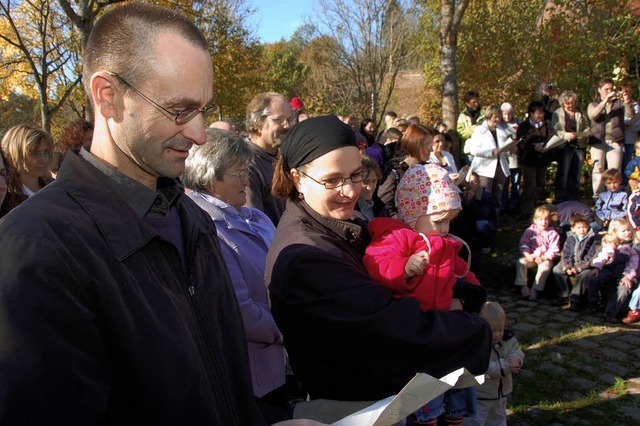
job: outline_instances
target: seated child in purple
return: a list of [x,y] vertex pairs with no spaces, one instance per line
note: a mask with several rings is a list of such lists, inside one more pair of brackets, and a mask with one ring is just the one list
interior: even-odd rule
[[605,307],[604,318],[606,322],[618,323],[625,312],[632,292],[637,285],[636,280],[640,256],[632,246],[633,231],[625,218],[618,218],[611,221],[607,234],[603,237],[600,251],[592,261],[593,270],[587,279],[587,298],[588,308],[593,312],[598,311],[601,307]]
[[[521,287],[522,296],[531,300],[537,300],[538,292],[543,291],[546,285],[546,280],[552,269],[553,261],[559,252],[560,237],[557,231],[550,226],[551,211],[545,206],[540,206],[535,209],[532,225],[524,231],[520,241],[519,248],[522,255],[516,263],[516,277],[514,285]],[[528,287],[527,270],[531,268],[536,268],[536,273],[535,280],[531,289]]]

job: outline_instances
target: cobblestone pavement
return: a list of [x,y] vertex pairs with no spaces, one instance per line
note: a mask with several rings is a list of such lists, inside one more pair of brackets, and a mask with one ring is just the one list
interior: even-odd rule
[[640,323],[629,325],[604,323],[600,316],[577,312],[551,305],[547,299],[536,302],[523,300],[509,288],[489,291],[489,299],[499,302],[507,313],[507,328],[514,331],[526,355],[524,367],[521,374],[515,376],[515,388],[510,403],[512,409],[509,418],[509,425],[635,425],[640,424]]

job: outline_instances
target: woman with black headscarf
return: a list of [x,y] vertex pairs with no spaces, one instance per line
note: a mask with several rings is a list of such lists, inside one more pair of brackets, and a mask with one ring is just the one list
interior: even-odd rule
[[270,289],[273,315],[282,333],[293,370],[312,399],[351,401],[375,401],[395,394],[419,371],[439,377],[464,366],[474,374],[484,374],[488,364],[492,333],[487,323],[475,315],[462,311],[422,311],[417,301],[409,298],[398,299],[387,289],[370,278],[361,261],[368,238],[365,227],[359,222],[351,219],[366,173],[362,167],[353,132],[334,115],[309,119],[292,128],[283,143],[273,182],[273,194],[288,198],[286,210],[282,217],[267,257],[265,280]]

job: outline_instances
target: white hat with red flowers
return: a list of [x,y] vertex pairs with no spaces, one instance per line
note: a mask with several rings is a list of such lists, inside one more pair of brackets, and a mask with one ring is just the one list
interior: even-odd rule
[[450,178],[447,171],[443,168],[434,164],[414,164],[406,171],[396,190],[396,205],[398,212],[398,219],[411,227],[420,216],[446,212],[452,210],[461,209],[461,201],[458,188]]

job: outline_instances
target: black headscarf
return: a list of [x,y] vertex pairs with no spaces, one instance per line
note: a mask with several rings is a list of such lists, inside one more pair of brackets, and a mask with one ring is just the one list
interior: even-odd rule
[[335,115],[331,115],[307,119],[295,125],[287,134],[281,146],[281,153],[288,169],[295,168],[308,163],[321,156],[336,149],[348,146],[357,147],[355,136],[351,127],[341,121]]

